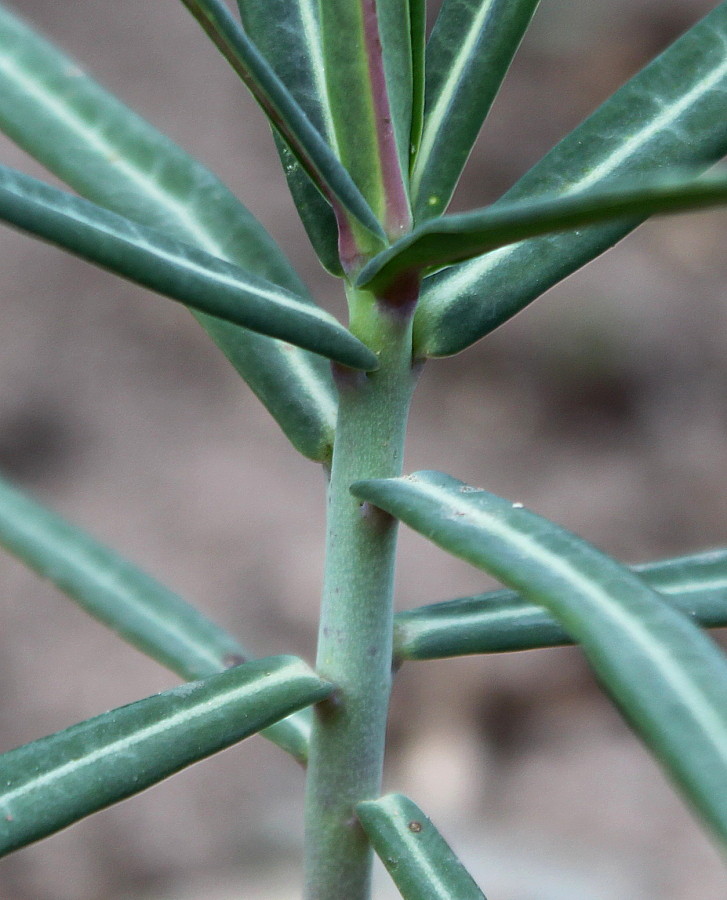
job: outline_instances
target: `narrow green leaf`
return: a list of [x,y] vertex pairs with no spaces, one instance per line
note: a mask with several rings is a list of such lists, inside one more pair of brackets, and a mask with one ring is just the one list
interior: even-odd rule
[[412,81],[411,138],[409,152],[409,165],[411,171],[421,142],[424,115],[425,79],[426,16],[427,8],[426,0],[409,0],[409,10],[411,33]]
[[[0,544],[42,577],[46,578],[87,612],[119,634],[122,638],[187,681],[207,677],[249,659],[249,653],[238,641],[165,586],[86,533],[67,522],[0,479]],[[310,724],[309,711],[302,711],[265,729],[264,735],[302,762],[306,761]]]
[[545,607],[583,649],[596,674],[636,730],[695,807],[723,841],[727,841],[727,659],[717,646],[684,615],[672,608],[637,575],[567,531],[515,504],[437,472],[421,472],[407,478],[364,481],[354,485],[351,492],[394,515],[446,550],[485,570],[530,601]]
[[204,678],[245,660],[249,654],[234,638],[157,581],[84,532],[65,521],[0,479],[0,544],[42,577],[46,578],[93,616],[116,631],[126,640],[186,680]]
[[[574,643],[568,633],[543,607],[526,600],[513,591],[502,590],[438,603],[399,613],[395,616],[394,661],[434,659],[472,654],[514,651],[564,645]],[[727,627],[727,550],[717,550],[683,557],[634,566],[633,570],[671,606],[690,617],[701,627]]]
[[411,189],[415,223],[439,215],[447,207],[468,157],[537,5],[539,0],[444,0],[426,49],[426,79],[424,124],[421,142],[412,172]]
[[[269,64],[314,126],[335,152],[335,142],[326,87],[322,54],[318,0],[237,0],[243,26]],[[333,210],[281,139],[276,137],[276,143],[290,189],[308,236],[323,265],[334,275],[343,275],[338,253],[338,230]]]
[[383,238],[381,225],[349,174],[319,132],[313,125],[246,33],[233,18],[223,0],[182,0],[243,81],[305,171],[332,205],[338,206],[374,235]]
[[621,219],[692,211],[727,203],[727,177],[723,174],[706,176],[696,181],[691,173],[688,177],[654,178],[621,184],[609,184],[604,188],[566,196],[541,198],[493,206],[461,214],[442,217],[425,223],[371,260],[360,273],[357,284],[377,292],[384,291],[403,273],[448,265],[537,236]]
[[[130,219],[154,227],[307,298],[306,289],[274,241],[248,211],[215,176],[83,73],[77,64],[0,6],[0,126],[11,138],[82,195]],[[321,356],[201,314],[194,315],[273,415],[296,448],[311,459],[330,459],[337,403],[328,362]]]
[[413,118],[413,105],[418,88],[414,83],[414,64],[422,65],[422,60],[416,60],[418,50],[412,44],[413,40],[424,34],[424,10],[412,8],[421,5],[408,0],[376,0],[376,13],[381,44],[386,87],[402,177],[407,185],[410,159]]
[[86,260],[202,312],[274,337],[289,341],[353,368],[372,369],[378,365],[376,356],[329,314],[273,283],[248,273],[236,266],[80,198],[73,196],[6,167],[0,167],[0,219],[14,227],[50,242]]
[[[408,174],[411,133],[412,67],[410,40],[409,0],[329,0],[319,5],[324,66],[336,145],[341,160],[390,236],[399,236],[411,223],[405,179]],[[354,232],[353,238],[358,251],[371,252],[372,246],[363,245]],[[348,256],[355,260],[357,253],[349,251]],[[343,259],[345,269],[348,259]]]
[[318,678],[302,661],[294,657],[272,657],[242,665],[201,681],[193,682],[114,710],[8,752],[0,756],[0,856],[49,835],[94,812],[133,795],[184,768],[247,737],[287,715],[328,696],[334,687]]
[[373,847],[397,886],[404,900],[485,900],[482,892],[431,821],[412,800],[401,794],[390,794],[376,800],[359,803],[356,807],[356,813]]
[[[549,153],[497,202],[504,204],[552,195],[600,189],[612,181],[635,180],[674,166],[705,169],[727,154],[727,56],[724,49],[727,41],[727,2],[722,3],[621,89]],[[457,353],[501,324],[562,279],[617,242],[641,221],[637,218],[579,231],[529,240],[449,268],[425,280],[415,322],[415,343],[418,356],[444,356]]]
[[[634,570],[654,589],[673,598],[673,603],[689,614],[697,617],[709,627],[714,627],[722,624],[721,620],[724,594],[727,589],[727,549],[720,548],[703,552],[633,566]],[[706,602],[709,595],[714,597],[714,605],[709,607]],[[695,603],[689,603],[689,597],[694,597]],[[695,604],[698,597],[699,609]]]

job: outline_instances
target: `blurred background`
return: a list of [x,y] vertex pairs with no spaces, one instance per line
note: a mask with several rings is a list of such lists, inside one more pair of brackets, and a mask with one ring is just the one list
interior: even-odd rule
[[[313,659],[323,536],[324,480],[315,465],[297,456],[264,410],[184,309],[6,229],[0,232],[0,472],[170,585],[261,653],[294,652]],[[724,212],[653,221],[464,354],[426,367],[412,411],[407,468],[440,468],[532,507],[629,563],[726,544],[727,385]],[[725,896],[725,872],[717,852],[598,688],[577,650],[561,649],[408,665],[400,672],[393,699],[386,784],[419,800],[495,900],[716,900]],[[298,896],[303,772],[279,750],[257,737],[0,863],[0,900],[287,900]],[[263,116],[178,1],[16,0],[15,7],[116,93],[218,173],[278,239],[320,301],[343,318],[339,287],[317,264],[294,213]],[[454,204],[462,209],[488,203],[643,64],[716,4],[708,0],[544,0],[481,137]],[[177,679],[114,637],[4,553],[0,559],[0,751],[173,685]],[[479,573],[404,532],[398,578],[400,609],[484,590],[492,584]],[[2,161],[41,177],[49,176],[8,142],[0,143]],[[379,896],[392,896],[384,874]]]

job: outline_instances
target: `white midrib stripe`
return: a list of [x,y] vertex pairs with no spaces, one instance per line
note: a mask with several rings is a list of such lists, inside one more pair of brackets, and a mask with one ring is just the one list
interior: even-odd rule
[[[253,282],[246,280],[244,270],[219,257],[213,257],[236,267],[237,271],[227,272],[218,268],[212,268],[189,257],[175,247],[168,249],[158,245],[150,245],[147,252],[161,260],[165,260],[173,264],[175,268],[185,269],[190,272],[199,275],[202,279],[226,285],[239,292],[245,292],[250,295],[296,311],[307,318],[314,319],[330,325],[340,325],[337,320],[323,309],[309,304],[285,289],[270,282],[270,288],[262,287]],[[121,233],[114,236],[122,241],[129,242],[133,239],[127,234]]]
[[[476,626],[483,622],[483,613],[474,611],[461,613],[452,613],[445,616],[438,613],[430,618],[421,618],[403,619],[402,626],[417,637],[421,634],[435,633],[445,628]],[[687,584],[683,583],[660,585],[651,589],[668,596],[679,596],[711,590],[724,590],[727,586],[727,579],[715,577],[708,581],[697,581]],[[484,616],[487,624],[531,618],[537,607],[533,606],[523,610],[503,608],[496,611],[488,610]],[[645,578],[648,584],[648,573],[635,568],[635,574]]]
[[692,681],[671,665],[671,655],[666,648],[652,639],[648,631],[642,627],[639,619],[630,615],[607,594],[595,588],[590,581],[581,579],[580,573],[568,564],[560,557],[545,550],[535,541],[500,522],[497,518],[472,506],[465,501],[456,507],[450,491],[417,481],[414,492],[425,495],[458,513],[464,508],[469,522],[498,537],[522,552],[524,556],[535,560],[573,585],[583,595],[596,604],[653,662],[664,678],[706,733],[721,757],[727,765],[727,726],[710,700],[705,704],[704,694],[694,686]]
[[404,843],[416,865],[425,876],[428,883],[428,888],[433,888],[436,892],[436,898],[450,898],[450,900],[458,900],[458,897],[453,893],[448,884],[441,879],[440,874],[430,860],[421,851],[421,846],[419,842],[410,836],[406,824],[404,824],[401,832],[404,838]]
[[[91,144],[100,155],[114,158],[113,167],[138,186],[155,202],[171,212],[190,235],[196,245],[217,257],[231,261],[220,245],[207,231],[200,227],[183,204],[161,189],[154,180],[147,177],[138,169],[129,165],[112,144],[105,141],[99,133],[91,130],[76,117],[72,115],[64,104],[55,103],[49,95],[40,89],[32,78],[28,78],[23,70],[8,53],[0,57],[0,69],[10,78],[15,80],[18,85],[87,144]],[[335,422],[337,408],[334,400],[310,365],[303,351],[292,344],[293,352],[281,346],[275,339],[270,339],[281,363],[293,370],[314,404],[320,408],[326,421],[330,423]]]
[[508,621],[516,623],[522,619],[529,619],[539,609],[535,606],[524,611],[518,611],[510,609],[501,609],[494,613],[489,611],[485,614],[474,612],[467,612],[460,614],[453,613],[446,616],[436,615],[428,619],[419,619],[403,620],[401,626],[416,639],[431,634],[435,634],[445,629],[456,628],[460,629],[481,626],[484,622],[489,626],[495,623]]
[[65,104],[54,102],[51,94],[42,90],[33,78],[28,78],[23,70],[10,55],[0,56],[0,69],[24,91],[62,123],[67,128],[75,133],[86,145],[90,145],[100,155],[110,160],[109,165],[123,174],[126,178],[140,187],[157,205],[167,208],[176,217],[198,245],[209,252],[220,255],[220,246],[206,231],[200,228],[185,206],[160,188],[154,180],[144,175],[141,170],[129,164],[114,145],[107,142],[97,131],[92,129],[71,113]]
[[326,132],[325,136],[336,156],[340,157],[329,101],[328,89],[325,74],[325,65],[323,55],[318,17],[313,8],[310,0],[300,0],[299,8],[307,46],[310,52],[312,73],[320,100],[321,109]]
[[[660,131],[672,127],[683,111],[689,107],[699,96],[708,92],[727,74],[727,57],[723,64],[699,82],[677,103],[669,107],[632,136],[629,140],[619,146],[612,154],[563,192],[562,196],[566,196],[592,186],[613,173],[615,169]],[[505,257],[516,250],[519,244],[513,244],[469,261],[453,266],[449,273],[440,280],[436,293],[443,305],[450,307],[453,297],[465,290]]]
[[[714,576],[711,580],[696,581],[688,583],[680,582],[673,584],[660,585],[654,589],[661,593],[671,595],[679,595],[695,593],[701,593],[706,590],[724,590],[727,586],[727,578]],[[644,572],[636,572],[643,577]]]
[[424,171],[427,167],[433,150],[459,84],[466,73],[467,64],[480,37],[480,33],[495,0],[484,0],[479,10],[473,19],[457,54],[451,63],[447,77],[442,85],[434,105],[426,117],[411,181],[411,192],[413,197],[417,199]]
[[[6,808],[16,800],[37,789],[79,772],[101,759],[131,751],[136,745],[172,729],[183,723],[192,727],[195,721],[231,704],[244,701],[247,695],[251,696],[260,691],[261,687],[260,681],[256,680],[253,684],[246,684],[233,690],[227,691],[190,709],[180,711],[171,716],[103,746],[79,759],[69,761],[31,779],[12,791],[0,795],[0,802]],[[291,681],[291,665],[264,676],[266,689]],[[186,684],[181,690],[190,689]]]

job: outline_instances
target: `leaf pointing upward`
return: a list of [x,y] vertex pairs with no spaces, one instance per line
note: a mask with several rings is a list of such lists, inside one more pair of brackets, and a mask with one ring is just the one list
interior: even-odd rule
[[[238,0],[238,6],[244,29],[315,127],[335,152],[335,137],[326,86],[322,53],[318,0]],[[338,253],[338,229],[333,210],[297,161],[284,141],[279,136],[276,142],[291,193],[308,236],[322,263],[333,275],[341,276],[343,272]]]
[[[213,675],[249,658],[249,653],[236,639],[168,588],[109,548],[0,479],[0,544],[40,576],[46,578],[88,613],[142,651],[186,680],[195,680]],[[263,734],[302,762],[306,761],[310,725],[308,711],[303,710],[266,728]]]
[[[88,76],[79,65],[0,5],[0,128],[43,165],[85,198],[132,220],[159,230],[275,283],[313,303],[305,287],[278,246],[245,206],[205,167]],[[308,458],[330,461],[337,401],[328,361],[319,355],[200,313],[193,314],[268,410],[297,449]],[[327,206],[313,185],[310,190]]]
[[339,206],[379,238],[386,238],[380,224],[346,170],[251,40],[234,19],[222,0],[181,0],[199,22],[249,89],[273,125],[283,138],[300,164],[332,205]]
[[192,682],[114,710],[0,755],[0,856],[53,833],[90,814],[141,791],[193,763],[234,744],[292,712],[328,697],[334,686],[321,680],[299,658],[282,656],[268,658],[238,666],[204,680]]
[[[682,166],[705,170],[727,154],[727,120],[724,95],[727,90],[727,1],[721,4],[634,77],[543,158],[498,201],[498,205],[609,187],[608,182],[654,176],[666,167]],[[561,280],[613,245],[642,221],[637,217],[564,234],[550,235],[519,243],[450,267],[425,279],[414,325],[416,354],[421,357],[444,356],[456,353],[483,337]]]

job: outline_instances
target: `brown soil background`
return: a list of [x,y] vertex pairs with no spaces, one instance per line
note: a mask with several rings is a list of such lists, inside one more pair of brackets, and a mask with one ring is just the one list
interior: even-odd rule
[[[292,651],[312,659],[321,565],[323,480],[315,466],[295,456],[270,418],[184,310],[5,229],[0,245],[0,471],[191,599],[263,654]],[[427,366],[414,404],[406,468],[440,468],[532,507],[628,562],[726,544],[727,502],[722,484],[727,452],[724,212],[652,222],[465,354]],[[577,650],[558,650],[405,666],[394,691],[387,787],[407,791],[431,813],[494,900],[716,900],[725,896],[725,872],[716,851],[599,690]],[[0,900],[294,898],[301,837],[301,772],[277,749],[255,738],[0,863]],[[17,8],[120,96],[216,171],[276,236],[323,304],[343,315],[336,284],[323,273],[304,241],[263,118],[177,0],[100,3],[95,0],[15,0]],[[611,0],[599,4],[544,0],[478,145],[456,201],[459,208],[483,205],[493,198],[619,85],[714,4],[705,0]],[[5,554],[0,559],[0,749],[6,749],[174,684],[176,678],[123,644]],[[486,589],[488,580],[405,533],[397,587],[400,608]],[[33,162],[4,141],[2,161],[47,178]]]

